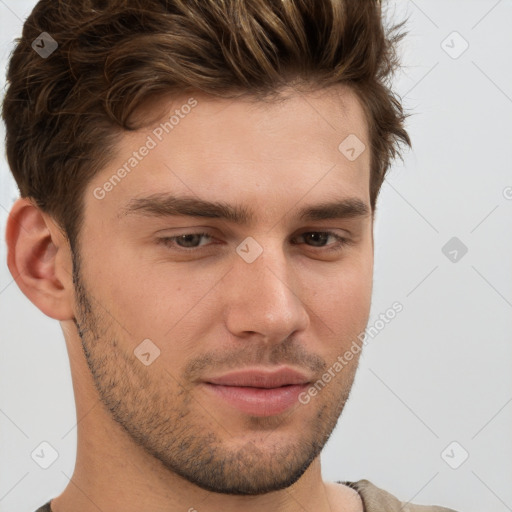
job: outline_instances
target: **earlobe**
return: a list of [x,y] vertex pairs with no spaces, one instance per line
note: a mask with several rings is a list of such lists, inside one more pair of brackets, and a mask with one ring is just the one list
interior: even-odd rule
[[45,214],[28,198],[20,198],[13,205],[7,222],[6,239],[8,250],[7,263],[11,274],[21,290],[33,304],[49,317],[59,320],[67,320],[74,317],[73,306],[73,290],[71,256],[69,246],[66,240]]

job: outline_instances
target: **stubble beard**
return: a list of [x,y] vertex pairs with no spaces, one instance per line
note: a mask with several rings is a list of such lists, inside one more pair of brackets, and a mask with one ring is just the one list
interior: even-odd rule
[[[102,313],[102,306],[95,307],[80,273],[78,258],[73,257],[73,274],[78,317],[74,319],[88,366],[100,399],[113,418],[139,447],[160,462],[165,468],[202,489],[218,493],[236,495],[259,495],[287,488],[296,482],[319,455],[333,431],[349,396],[356,369],[338,377],[339,384],[335,382],[307,405],[298,405],[298,413],[302,407],[317,407],[317,413],[308,420],[295,422],[294,440],[279,433],[279,418],[248,417],[245,423],[252,440],[237,442],[229,433],[229,425],[221,425],[179,380],[166,371],[158,373],[145,366],[132,354],[122,351],[125,344],[114,330],[116,323],[107,313]],[[122,327],[117,332],[122,335]]]

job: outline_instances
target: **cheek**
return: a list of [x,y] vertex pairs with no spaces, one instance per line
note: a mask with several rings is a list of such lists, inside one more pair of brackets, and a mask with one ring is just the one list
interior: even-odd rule
[[150,339],[161,348],[171,346],[170,342],[178,336],[182,336],[182,332],[197,331],[204,322],[209,322],[208,311],[212,309],[210,293],[222,275],[211,272],[187,269],[185,264],[181,266],[143,261],[126,257],[115,261],[106,261],[91,272],[94,278],[91,284],[95,297],[108,311],[112,326],[133,348],[146,338]]
[[309,281],[308,286],[313,286],[316,292],[320,292],[320,286],[326,292],[330,292],[334,300],[346,298],[348,295],[366,297],[371,293],[373,277],[373,255],[371,251],[371,245],[365,244],[360,247],[355,248],[348,253],[337,262],[323,264],[326,266],[311,265],[309,269],[305,269],[305,275],[309,276]]
[[366,327],[370,313],[373,278],[373,261],[371,256],[362,256],[351,260],[350,264],[341,265],[330,273],[328,277],[321,278],[318,274],[306,283],[305,289],[310,290],[306,304],[311,307],[310,316],[312,324],[316,325],[317,335],[323,337],[327,336],[339,350],[341,345],[350,344]]

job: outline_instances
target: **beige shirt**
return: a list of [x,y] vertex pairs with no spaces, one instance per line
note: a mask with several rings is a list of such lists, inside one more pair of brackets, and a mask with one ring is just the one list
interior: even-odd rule
[[344,484],[355,490],[360,494],[364,507],[364,512],[456,512],[455,510],[439,506],[433,506],[415,505],[408,503],[404,503],[400,501],[395,497],[386,491],[379,488],[367,480],[360,480],[356,482],[338,482]]

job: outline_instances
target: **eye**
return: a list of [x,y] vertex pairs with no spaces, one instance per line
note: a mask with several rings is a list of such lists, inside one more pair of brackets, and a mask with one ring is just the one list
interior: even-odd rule
[[[303,233],[294,240],[301,238],[308,242],[307,245],[311,243],[310,247],[322,249],[329,251],[334,251],[339,250],[352,242],[334,232],[328,231],[313,231]],[[200,244],[201,239],[214,239],[210,234],[203,232],[187,233],[170,237],[159,238],[159,242],[168,247],[173,248],[179,251],[191,252],[202,247],[211,245],[213,244]],[[335,243],[327,244],[329,238],[335,239]],[[298,243],[293,242],[295,246]]]
[[170,237],[161,238],[159,241],[167,246],[173,246],[173,244],[178,244],[178,248],[186,250],[189,249],[194,249],[201,246],[197,246],[195,242],[199,241],[203,237],[212,238],[209,234],[201,232],[199,233],[189,233],[181,235]]
[[[343,247],[350,244],[352,242],[350,240],[340,236],[336,233],[329,231],[321,232],[323,231],[313,231],[301,234],[298,238],[302,238],[311,242],[313,242],[313,247],[318,247],[322,248],[327,247],[327,251],[333,251],[338,250]],[[325,244],[330,237],[334,238],[337,241],[333,244]]]

